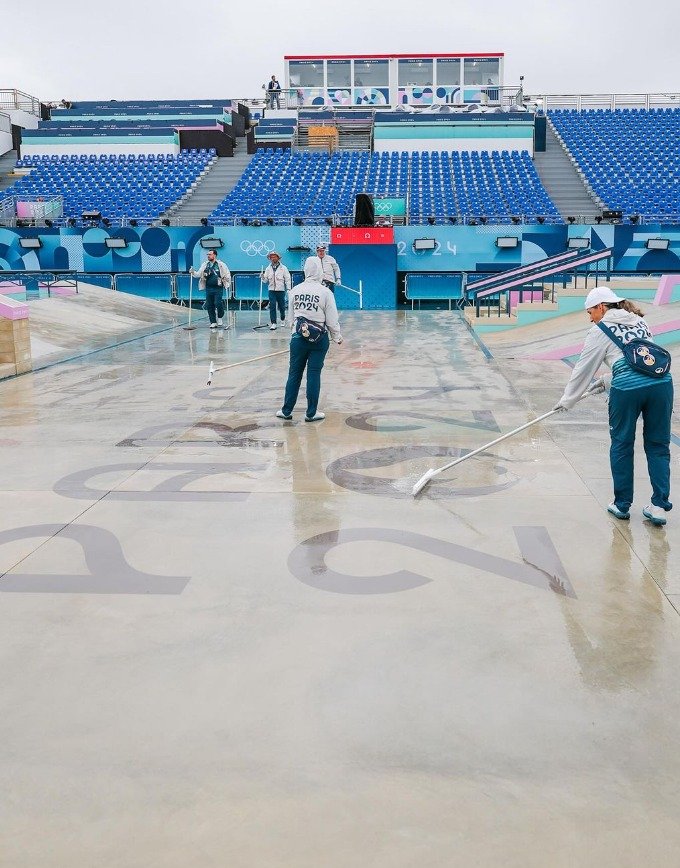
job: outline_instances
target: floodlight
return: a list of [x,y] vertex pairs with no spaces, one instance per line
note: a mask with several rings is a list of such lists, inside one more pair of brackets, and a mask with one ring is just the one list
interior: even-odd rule
[[518,247],[519,243],[519,239],[515,236],[500,236],[496,238],[496,247],[504,249],[513,249]]
[[201,225],[206,226],[208,225],[208,218],[204,217],[200,219],[200,221]]
[[26,249],[37,249],[42,247],[42,242],[40,238],[36,237],[37,238],[20,238],[19,243],[20,247]]
[[89,211],[83,211],[81,215],[82,219],[92,221],[97,221],[101,219],[101,212],[96,210],[91,210]]
[[104,239],[105,245],[108,249],[123,249],[128,247],[127,239],[120,237],[110,237]]
[[567,246],[570,249],[586,249],[590,248],[591,244],[589,237],[574,237],[568,239]]
[[434,225],[436,221],[434,216],[429,216],[427,219],[427,223],[430,225]]
[[666,238],[650,238],[645,241],[645,247],[650,250],[665,251],[669,250],[670,239]]
[[421,238],[419,239],[414,239],[412,247],[414,251],[419,250],[432,250],[436,249],[437,243],[434,238]]
[[218,249],[224,246],[223,242],[220,238],[212,237],[208,237],[204,238],[201,238],[199,242],[200,246],[205,249]]

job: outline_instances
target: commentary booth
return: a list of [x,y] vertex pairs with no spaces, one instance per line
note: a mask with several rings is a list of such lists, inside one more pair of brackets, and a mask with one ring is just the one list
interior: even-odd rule
[[447,106],[500,101],[503,87],[503,52],[485,53],[358,55],[310,55],[285,57],[285,85],[288,95],[288,104],[290,108],[319,106],[348,107]]

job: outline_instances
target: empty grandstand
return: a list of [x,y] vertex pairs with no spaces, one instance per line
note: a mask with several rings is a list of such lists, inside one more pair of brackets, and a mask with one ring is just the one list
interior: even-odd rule
[[3,195],[13,197],[18,201],[43,200],[55,196],[63,197],[62,221],[71,221],[71,225],[89,225],[93,220],[82,215],[100,214],[101,218],[116,226],[134,219],[141,224],[153,222],[187,191],[192,187],[216,158],[214,151],[205,150],[194,152],[183,152],[178,155],[118,156],[37,156],[23,158],[17,162],[17,169],[30,169],[29,173],[4,191]]
[[623,219],[633,222],[655,220],[677,222],[680,217],[680,152],[678,145],[680,134],[680,109],[622,109],[611,110],[600,109],[583,111],[563,109],[551,110],[549,117],[560,139],[604,208],[623,212]]
[[271,221],[274,225],[298,220],[304,223],[345,222],[351,219],[356,193],[405,197],[410,223],[489,222],[563,222],[543,186],[527,152],[380,152],[337,152],[330,155],[318,152],[293,152],[279,148],[259,150],[239,183],[210,215],[215,222],[232,222],[237,219]]

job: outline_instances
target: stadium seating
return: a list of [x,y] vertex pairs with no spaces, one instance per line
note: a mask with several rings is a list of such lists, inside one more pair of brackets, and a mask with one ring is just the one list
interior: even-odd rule
[[63,220],[74,219],[77,225],[82,225],[81,214],[88,211],[97,211],[113,225],[119,225],[122,220],[134,218],[142,225],[152,222],[162,214],[192,186],[216,157],[213,149],[182,151],[179,155],[159,155],[139,156],[49,155],[28,157],[17,161],[17,168],[31,168],[30,173],[3,192],[10,197],[62,195],[64,202]]
[[680,133],[680,109],[618,109],[614,110],[553,110],[549,116],[557,132],[593,190],[609,209],[623,212],[627,219],[635,214],[647,218],[676,219],[680,214],[680,152],[677,144]]
[[279,148],[259,150],[237,185],[212,213],[211,219],[228,223],[237,218],[268,220],[275,224],[287,223],[296,218],[306,224],[318,224],[335,215],[346,220],[352,213],[357,192],[408,198],[410,223],[448,223],[450,219],[507,222],[520,217],[527,221],[563,222],[542,185],[529,155],[525,152],[425,152],[421,153],[395,152],[372,153],[340,151],[330,154],[319,152],[293,152]]

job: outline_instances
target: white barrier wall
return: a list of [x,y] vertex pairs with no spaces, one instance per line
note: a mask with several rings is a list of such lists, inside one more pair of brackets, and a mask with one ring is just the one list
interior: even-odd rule
[[452,152],[475,151],[527,151],[533,158],[533,138],[520,141],[506,138],[462,139],[455,139],[415,138],[410,140],[406,139],[392,140],[374,140],[374,152],[408,151],[412,152],[447,151]]
[[6,153],[12,149],[12,138],[11,133],[8,133],[0,129],[0,156]]
[[7,113],[10,115],[12,124],[29,129],[38,129],[39,117],[22,110],[14,109],[6,109]]
[[151,143],[136,143],[131,140],[127,143],[67,144],[40,144],[40,139],[26,139],[21,146],[22,157],[37,155],[67,155],[71,154],[78,155],[83,154],[88,155],[92,154],[96,155],[159,154],[179,154],[180,148],[178,144],[170,143],[157,144]]
[[527,151],[533,158],[534,150],[534,119],[518,121],[502,119],[496,120],[488,116],[483,120],[458,120],[451,118],[434,121],[411,121],[402,117],[393,121],[386,121],[384,113],[376,123],[374,129],[374,151],[459,151]]

